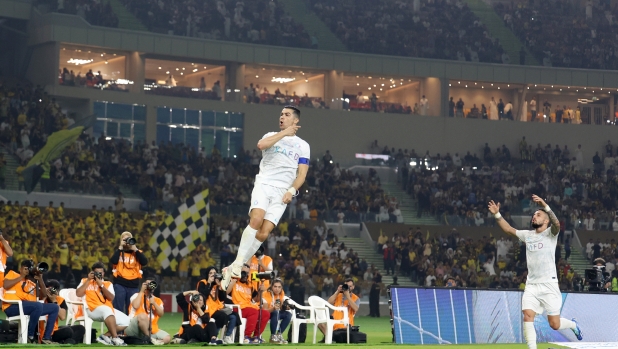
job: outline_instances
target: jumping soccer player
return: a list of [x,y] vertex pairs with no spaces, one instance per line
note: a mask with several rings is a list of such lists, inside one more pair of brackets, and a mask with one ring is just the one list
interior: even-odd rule
[[260,170],[255,180],[254,188],[251,195],[251,205],[249,211],[250,221],[248,226],[243,231],[236,259],[231,265],[223,270],[222,289],[226,290],[232,278],[240,279],[242,266],[252,257],[278,223],[286,208],[303,184],[308,171],[310,155],[310,147],[307,142],[296,136],[300,119],[300,112],[295,106],[285,106],[280,115],[279,122],[280,132],[269,132],[258,142],[257,146],[262,152],[263,157],[260,163]]
[[550,327],[555,330],[571,329],[578,340],[582,340],[582,332],[574,318],[570,320],[559,317],[562,303],[562,297],[559,289],[555,263],[555,251],[560,228],[559,221],[545,201],[536,195],[532,195],[533,201],[543,208],[535,211],[531,222],[534,230],[517,230],[504,220],[499,212],[500,203],[489,202],[488,209],[494,216],[501,229],[506,233],[513,235],[526,244],[526,253],[528,272],[525,290],[522,299],[522,309],[524,316],[524,336],[529,349],[536,349],[536,334],[534,326],[534,319],[537,314],[541,314],[546,310]]

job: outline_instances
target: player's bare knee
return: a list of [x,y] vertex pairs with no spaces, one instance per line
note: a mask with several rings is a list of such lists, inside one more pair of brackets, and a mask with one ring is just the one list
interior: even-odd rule
[[264,221],[264,217],[260,215],[253,216],[252,214],[252,216],[249,223],[250,227],[254,229],[259,231],[260,230],[262,226]]
[[560,322],[559,320],[557,321],[550,321],[549,323],[550,327],[554,330],[558,330],[560,327]]

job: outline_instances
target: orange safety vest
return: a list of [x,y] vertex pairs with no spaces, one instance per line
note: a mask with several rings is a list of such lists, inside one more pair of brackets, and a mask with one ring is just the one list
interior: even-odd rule
[[[350,326],[354,326],[354,320],[355,312],[352,308],[348,307],[349,301],[347,300],[343,301],[343,294],[339,293],[336,298],[334,305],[338,307],[347,307],[348,311],[349,322]],[[332,315],[334,320],[339,320],[343,319],[343,311],[334,311]],[[345,328],[344,324],[335,324],[333,330]],[[351,295],[352,301],[357,302],[359,301],[359,297],[352,293]]]
[[[84,278],[80,284],[89,283],[85,291],[86,303],[90,311],[94,311],[98,307],[103,305],[108,306],[113,309],[112,301],[104,297],[101,289],[95,281]],[[112,283],[108,281],[104,281],[104,287],[108,288]]]
[[[197,324],[202,321],[201,320],[199,314],[191,309],[191,304],[189,304],[188,307],[188,312],[190,315],[189,322],[188,320],[188,325],[192,326]],[[182,325],[187,325],[186,321],[184,321],[181,326],[178,332],[178,335],[182,335],[184,330]],[[203,328],[205,328],[207,324],[201,323],[199,325]]]
[[[2,244],[0,244],[0,287],[2,287],[5,276],[6,267],[7,255]],[[8,240],[7,243],[8,245]]]
[[[136,310],[131,303],[130,308],[129,317],[132,318],[137,315],[144,314],[148,315],[149,311],[150,304],[150,300],[146,299],[146,305],[144,305],[144,299],[145,298],[141,297],[139,306]],[[155,313],[154,308],[151,315],[152,323],[151,321],[152,330],[153,335],[159,331],[158,322],[160,316]],[[154,297],[155,302],[158,306],[163,307],[163,302],[159,297]],[[135,294],[138,295],[140,294]]]
[[[250,267],[250,273],[259,272],[263,272],[266,270],[262,270],[259,266],[258,260],[256,256],[253,256],[248,263]],[[262,259],[264,265],[268,265],[272,263],[273,261],[271,257],[264,255]],[[261,283],[267,288],[270,287],[270,280],[265,280]],[[257,281],[253,281],[253,286],[256,290],[259,286],[259,282]]]
[[232,300],[234,304],[239,305],[241,309],[248,308],[259,309],[259,305],[252,301],[252,293],[254,289],[252,284],[247,285],[237,281],[234,286],[232,293]]
[[[119,261],[117,265],[113,265],[113,277],[122,277],[123,279],[130,280],[140,279],[142,275],[142,266],[137,259],[133,251],[129,252],[125,251],[120,253]],[[141,250],[138,251],[142,252]]]
[[[19,282],[9,289],[5,290],[4,298],[8,300],[16,300],[29,301],[36,302],[36,285],[32,280],[26,280]],[[16,273],[17,272],[10,270],[6,276],[6,279],[14,279],[20,277],[20,274]],[[10,303],[6,303],[2,302],[2,311],[6,310],[10,306],[14,304]]]

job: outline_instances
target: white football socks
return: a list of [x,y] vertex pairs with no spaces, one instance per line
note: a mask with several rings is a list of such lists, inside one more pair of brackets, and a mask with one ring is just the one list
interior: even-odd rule
[[564,318],[560,318],[560,325],[559,330],[570,329],[572,330],[576,328],[576,326],[575,322],[572,321]]
[[244,230],[240,242],[236,258],[233,264],[242,265],[248,260],[247,255],[250,256],[254,254],[257,249],[253,251],[253,246],[256,239],[257,230],[248,225]]
[[528,349],[537,349],[536,336],[536,334],[534,326],[534,322],[524,322],[524,337],[528,347]]
[[263,242],[260,241],[256,238],[255,238],[252,245],[250,250],[249,250],[245,256],[245,261],[250,261],[253,256],[262,244]]

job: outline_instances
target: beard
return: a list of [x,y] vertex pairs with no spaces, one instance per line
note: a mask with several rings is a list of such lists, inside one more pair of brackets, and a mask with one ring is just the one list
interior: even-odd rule
[[543,224],[536,223],[532,222],[531,226],[536,229],[537,229],[543,226]]

